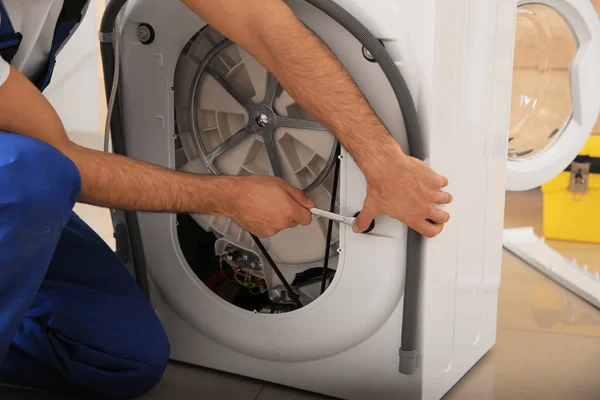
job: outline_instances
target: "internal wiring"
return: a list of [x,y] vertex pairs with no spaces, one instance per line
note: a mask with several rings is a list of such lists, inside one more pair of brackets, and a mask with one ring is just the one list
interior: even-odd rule
[[[224,279],[238,284],[248,289],[249,293],[256,295],[263,293],[266,286],[266,281],[253,275],[251,271],[247,271],[224,258],[221,258],[220,265],[220,271],[209,278],[207,282],[211,284],[211,289],[215,287]],[[224,271],[224,263],[232,269],[230,270]]]
[[118,25],[115,20],[115,24],[113,32],[113,38],[115,59],[114,74],[114,78],[107,109],[107,115],[105,124],[104,143],[104,152],[109,153],[110,133],[111,129],[110,128],[119,82],[120,74],[120,55],[118,33]]
[[299,296],[293,289],[287,280],[281,272],[281,271],[272,258],[269,253],[260,240],[256,235],[250,234],[256,244],[259,248],[265,257],[275,273],[285,288],[287,292],[290,299],[300,308],[302,307],[302,303],[300,301]]

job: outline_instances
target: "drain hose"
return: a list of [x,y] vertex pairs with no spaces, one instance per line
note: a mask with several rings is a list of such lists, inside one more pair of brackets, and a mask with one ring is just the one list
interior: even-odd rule
[[[400,106],[404,118],[411,156],[423,160],[424,156],[423,138],[415,105],[409,89],[398,68],[391,57],[382,44],[369,30],[347,11],[332,0],[304,0],[326,14],[342,26],[350,33],[369,51],[388,79]],[[417,365],[418,313],[418,300],[419,296],[418,287],[420,276],[422,241],[422,235],[409,228],[407,248],[407,256],[403,312],[401,347],[399,351],[400,358],[399,372],[406,375],[414,375]]]
[[[380,41],[363,25],[347,11],[332,0],[304,0],[333,19],[349,32],[369,51],[388,79],[397,99],[404,118],[411,156],[423,160],[424,156],[423,138],[415,105],[409,89],[398,68]],[[422,242],[422,236],[409,228],[407,248],[407,256],[399,369],[400,374],[413,375],[417,367],[418,305]],[[110,101],[113,85],[118,84],[114,79],[115,72],[114,29],[117,16],[127,0],[111,0],[107,6],[100,28],[101,50],[107,95]],[[132,212],[126,212],[125,216],[132,256],[138,281],[143,290],[148,294],[148,280],[137,215]],[[126,155],[125,141],[121,124],[120,104],[117,95],[113,99],[110,125],[113,150],[116,154]]]

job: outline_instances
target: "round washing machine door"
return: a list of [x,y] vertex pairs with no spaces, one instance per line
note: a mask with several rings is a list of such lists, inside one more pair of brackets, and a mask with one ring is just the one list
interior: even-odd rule
[[[216,343],[242,354],[271,361],[298,362],[326,358],[355,347],[379,331],[401,304],[405,279],[407,227],[391,218],[378,218],[376,230],[370,235],[355,234],[349,226],[335,227],[329,269],[335,269],[335,275],[326,291],[299,309],[273,314],[238,305],[243,300],[249,302],[266,293],[260,291],[263,284],[271,289],[273,274],[262,274],[269,264],[256,262],[261,252],[252,246],[252,238],[229,219],[195,216],[144,215],[140,217],[150,277],[168,306],[193,328]],[[173,68],[173,106],[175,113],[176,169],[189,172],[234,175],[264,174],[278,175],[313,196],[320,208],[330,208],[330,193],[322,187],[332,188],[331,164],[338,159],[332,151],[337,148],[330,134],[301,109],[254,58],[209,27],[185,38],[169,23],[169,33],[173,39],[186,44],[177,60],[162,54],[159,74]],[[408,146],[403,115],[393,89],[381,68],[346,29],[322,12],[302,0],[286,0],[294,12],[338,57],[388,129],[407,152]],[[327,222],[315,218],[312,226],[287,230],[263,242],[289,283],[306,278],[317,268],[323,270],[326,246]],[[366,181],[352,157],[341,151],[338,210],[345,215],[361,211],[366,193]],[[196,239],[208,232],[219,238],[212,248],[217,249],[220,243],[249,251],[240,256],[239,251],[228,253],[207,273],[209,259],[197,256],[203,250]],[[144,142],[144,158],[158,158],[158,150],[148,150],[152,145]],[[139,46],[131,51],[143,52],[149,60],[158,50]],[[275,292],[268,290],[268,301],[279,302]],[[228,291],[237,284],[243,286],[244,293]],[[161,40],[161,28],[157,26],[157,42]],[[146,85],[140,83],[138,90],[144,91]],[[222,284],[223,289],[216,293],[217,284]]]
[[520,0],[517,16],[516,40],[513,79],[513,90],[507,164],[507,190],[515,191],[532,189],[549,181],[567,168],[585,144],[593,130],[600,111],[600,22],[592,4],[587,0]]

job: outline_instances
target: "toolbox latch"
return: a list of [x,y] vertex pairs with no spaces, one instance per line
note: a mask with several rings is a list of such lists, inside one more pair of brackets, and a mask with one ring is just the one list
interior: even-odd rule
[[587,193],[589,189],[589,176],[591,164],[589,163],[585,163],[573,162],[571,166],[571,170],[569,190],[571,192],[575,195],[579,194],[580,195]]

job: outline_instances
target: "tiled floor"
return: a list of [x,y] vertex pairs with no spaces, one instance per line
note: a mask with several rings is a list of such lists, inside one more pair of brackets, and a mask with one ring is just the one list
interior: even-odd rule
[[[500,295],[497,345],[445,396],[446,400],[463,399],[543,399],[547,400],[572,399],[592,400],[600,398],[600,381],[597,377],[600,370],[600,312],[545,277],[505,251]],[[326,399],[318,396],[226,374],[173,363],[159,385],[142,399],[215,400],[227,399],[246,400],[291,400]],[[534,226],[537,234],[541,234],[541,195],[538,190],[529,192],[508,194],[506,227]],[[549,242],[554,247],[570,257],[577,257],[583,262],[588,263],[591,269],[600,270],[600,246]],[[78,206],[77,211],[112,245],[110,220],[106,211],[86,206]],[[2,389],[0,399],[55,399],[64,398],[43,393],[22,391],[17,389]]]

